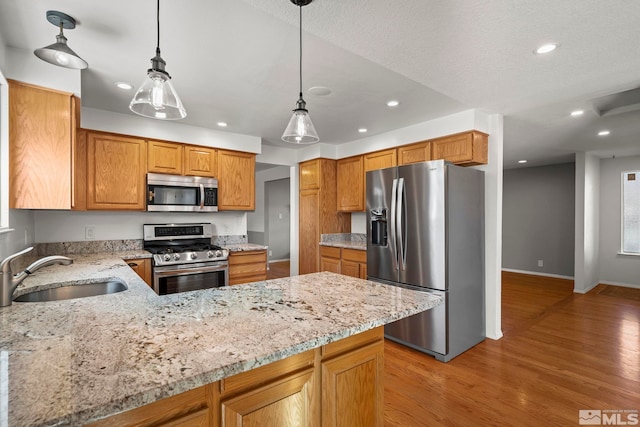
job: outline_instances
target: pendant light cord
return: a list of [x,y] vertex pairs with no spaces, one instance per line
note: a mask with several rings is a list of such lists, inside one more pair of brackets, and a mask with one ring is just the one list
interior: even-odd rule
[[159,45],[160,39],[160,27],[159,12],[160,0],[157,0],[157,45],[156,49],[157,55],[160,55],[160,49]]
[[299,18],[300,22],[299,35],[299,39],[300,59],[299,63],[300,85],[300,98],[302,98],[302,4],[300,4],[299,7]]

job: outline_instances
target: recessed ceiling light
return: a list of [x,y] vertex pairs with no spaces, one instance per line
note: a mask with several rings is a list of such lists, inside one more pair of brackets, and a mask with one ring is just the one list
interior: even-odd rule
[[391,107],[395,107],[399,105],[399,102],[396,100],[392,100],[387,102],[387,106]]
[[583,115],[584,114],[584,110],[576,110],[571,112],[571,116],[575,116],[574,117]]
[[118,88],[125,90],[131,90],[132,88],[133,87],[129,84],[125,82],[117,82],[115,83]]
[[603,130],[599,132],[598,131],[598,136],[606,136],[610,134],[610,131],[608,130]]
[[543,45],[542,45],[535,50],[534,52],[537,54],[547,54],[553,51],[558,47],[558,43],[548,43]]
[[315,86],[308,89],[308,93],[309,93],[316,96],[326,96],[330,95],[332,92],[331,88],[320,86]]
[[519,164],[523,164],[527,163],[527,160],[519,160],[518,162]]
[[227,123],[225,122],[217,122],[217,126],[222,127],[226,127],[227,125]]
[[359,128],[358,131],[360,133],[366,133],[367,131],[367,129],[365,128]]

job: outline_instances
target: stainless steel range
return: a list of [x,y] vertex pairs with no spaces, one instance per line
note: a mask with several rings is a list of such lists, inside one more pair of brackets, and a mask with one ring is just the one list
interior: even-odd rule
[[213,228],[211,223],[196,223],[192,224],[147,224],[143,225],[144,237],[144,249],[153,254],[153,289],[160,295],[226,286],[228,285],[228,250],[211,244]]

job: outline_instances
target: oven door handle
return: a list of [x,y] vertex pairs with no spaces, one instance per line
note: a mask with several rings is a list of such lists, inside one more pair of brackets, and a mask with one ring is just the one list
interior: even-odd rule
[[167,270],[163,269],[154,269],[154,275],[157,275],[158,277],[179,276],[195,274],[228,270],[228,265],[219,265],[215,266],[205,267],[184,268],[172,268]]

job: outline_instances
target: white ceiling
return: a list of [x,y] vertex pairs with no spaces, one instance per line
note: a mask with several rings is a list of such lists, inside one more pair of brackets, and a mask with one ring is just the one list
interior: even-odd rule
[[[304,47],[303,80],[307,105],[322,142],[338,144],[359,139],[358,127],[367,127],[368,136],[471,108],[505,114],[505,167],[515,167],[517,159],[528,159],[530,165],[571,161],[576,151],[594,151],[602,156],[640,154],[640,110],[600,117],[593,108],[591,99],[640,87],[640,2],[632,0],[472,0],[317,0],[303,8]],[[228,122],[227,131],[263,137],[264,144],[290,146],[279,139],[298,97],[298,8],[288,0],[161,0],[161,53],[189,115],[182,123],[217,129],[217,121]],[[46,21],[45,10],[59,10],[78,19],[78,28],[65,32],[71,47],[90,64],[82,74],[82,105],[128,114],[128,104],[133,93],[114,88],[116,80],[139,86],[155,52],[155,1],[7,0],[0,2],[0,33],[9,46],[31,50],[55,42],[56,29]],[[543,57],[532,54],[537,45],[551,41],[561,43],[556,51]],[[305,92],[312,86],[330,87],[332,94],[322,97]],[[571,118],[569,112],[580,107],[586,111],[582,117]],[[401,104],[392,110],[385,105],[389,99],[398,99]],[[606,128],[612,132],[607,138],[597,137],[597,131]]]

